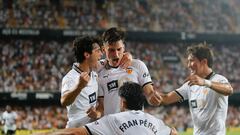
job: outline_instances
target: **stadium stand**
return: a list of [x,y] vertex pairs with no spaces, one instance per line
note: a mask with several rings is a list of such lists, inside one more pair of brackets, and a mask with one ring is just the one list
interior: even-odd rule
[[[71,68],[71,64],[74,60],[71,52],[72,44],[70,39],[52,39],[42,34],[33,37],[28,35],[24,38],[20,37],[11,37],[18,35],[13,32],[19,29],[43,30],[50,35],[58,34],[47,30],[61,30],[66,29],[83,31],[88,30],[100,31],[113,26],[119,26],[125,28],[131,32],[136,32],[136,38],[131,38],[127,44],[127,49],[133,54],[134,58],[138,58],[144,61],[148,67],[153,79],[155,89],[164,92],[168,92],[179,86],[183,82],[189,71],[187,71],[185,57],[183,53],[188,45],[193,44],[179,39],[174,40],[166,38],[167,42],[157,42],[152,40],[160,37],[149,38],[151,42],[145,41],[137,36],[141,35],[146,38],[155,33],[168,32],[173,35],[177,33],[182,37],[182,32],[191,33],[200,33],[207,34],[211,33],[224,34],[229,33],[235,35],[240,33],[240,2],[237,0],[220,0],[216,1],[206,0],[183,0],[179,1],[159,0],[139,0],[135,1],[129,0],[122,1],[104,0],[95,1],[83,0],[23,0],[19,1],[9,0],[0,0],[0,68],[0,94],[11,93],[34,93],[41,92],[60,93],[61,78]],[[54,103],[41,106],[37,105],[31,100],[12,107],[18,113],[17,125],[18,129],[26,129],[28,130],[39,129],[64,128],[67,120],[66,109],[59,106],[59,104]],[[239,94],[240,90],[240,61],[238,60],[240,56],[240,43],[238,39],[238,42],[213,42],[212,46],[215,52],[215,64],[213,69],[227,77],[233,86],[235,94]],[[179,131],[183,131],[192,126],[190,113],[185,105],[181,106],[177,106],[161,107],[157,108],[147,107],[145,110],[163,119],[168,124],[176,127]],[[229,102],[238,106],[231,105],[228,110],[227,127],[240,127],[240,118],[239,95],[238,95],[235,102]],[[5,103],[1,98],[0,115],[4,111]],[[12,30],[10,35],[7,35],[4,30]],[[214,41],[219,41],[219,35],[215,35]],[[14,103],[17,101],[10,98],[8,102]],[[203,35],[207,37],[210,35]]]

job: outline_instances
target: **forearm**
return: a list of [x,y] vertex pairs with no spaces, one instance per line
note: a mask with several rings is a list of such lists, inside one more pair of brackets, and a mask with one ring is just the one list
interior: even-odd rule
[[48,133],[42,135],[88,135],[88,131],[85,129],[87,128],[81,127],[77,128],[69,128],[63,129]]
[[166,105],[178,102],[182,99],[181,98],[175,91],[173,91],[167,94],[161,94],[161,96],[162,100],[161,105]]
[[104,108],[103,101],[104,99],[103,98],[99,98],[98,100],[98,104],[96,108],[96,110],[100,113],[101,117],[103,116],[104,112]]
[[79,87],[73,90],[70,90],[65,93],[64,94],[61,98],[61,103],[63,106],[67,106],[71,104],[75,101],[76,97],[78,96],[82,89],[82,88]]
[[208,87],[215,91],[219,93],[227,96],[232,94],[233,93],[233,89],[231,85],[228,83],[223,83],[215,82],[211,82],[211,85],[209,86]]

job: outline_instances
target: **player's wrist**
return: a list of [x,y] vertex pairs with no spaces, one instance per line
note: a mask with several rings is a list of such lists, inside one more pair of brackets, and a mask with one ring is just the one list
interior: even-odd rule
[[210,88],[212,86],[212,82],[209,80],[204,79],[204,86],[206,86]]

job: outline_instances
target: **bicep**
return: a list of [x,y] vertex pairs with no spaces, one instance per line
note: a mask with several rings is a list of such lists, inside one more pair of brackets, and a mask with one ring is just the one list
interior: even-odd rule
[[153,90],[154,92],[153,86],[151,82],[149,82],[149,83],[144,85],[143,88],[144,93],[146,96],[152,94]]

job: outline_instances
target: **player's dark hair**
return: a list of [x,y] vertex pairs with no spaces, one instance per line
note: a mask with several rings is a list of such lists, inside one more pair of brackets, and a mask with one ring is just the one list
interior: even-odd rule
[[125,99],[126,100],[127,108],[127,109],[132,110],[142,110],[144,104],[145,98],[145,96],[144,96],[142,87],[138,84],[133,82],[126,82],[120,87],[119,92],[119,96]]
[[211,49],[210,49],[206,43],[201,43],[197,45],[193,45],[188,47],[186,52],[187,56],[191,54],[192,55],[201,61],[201,60],[206,59],[207,59],[208,63],[208,65],[211,69],[213,65],[213,53]]
[[102,36],[104,44],[105,43],[107,43],[111,45],[116,42],[120,40],[122,40],[124,43],[125,39],[125,31],[119,28],[113,27],[109,29],[104,32]]
[[94,43],[101,43],[101,40],[100,39],[96,37],[86,36],[79,36],[81,37],[77,37],[73,42],[74,49],[73,47],[73,49],[75,57],[77,61],[77,62],[82,63],[85,59],[84,52],[86,52],[90,54],[92,54],[92,50],[94,49],[93,46]]

